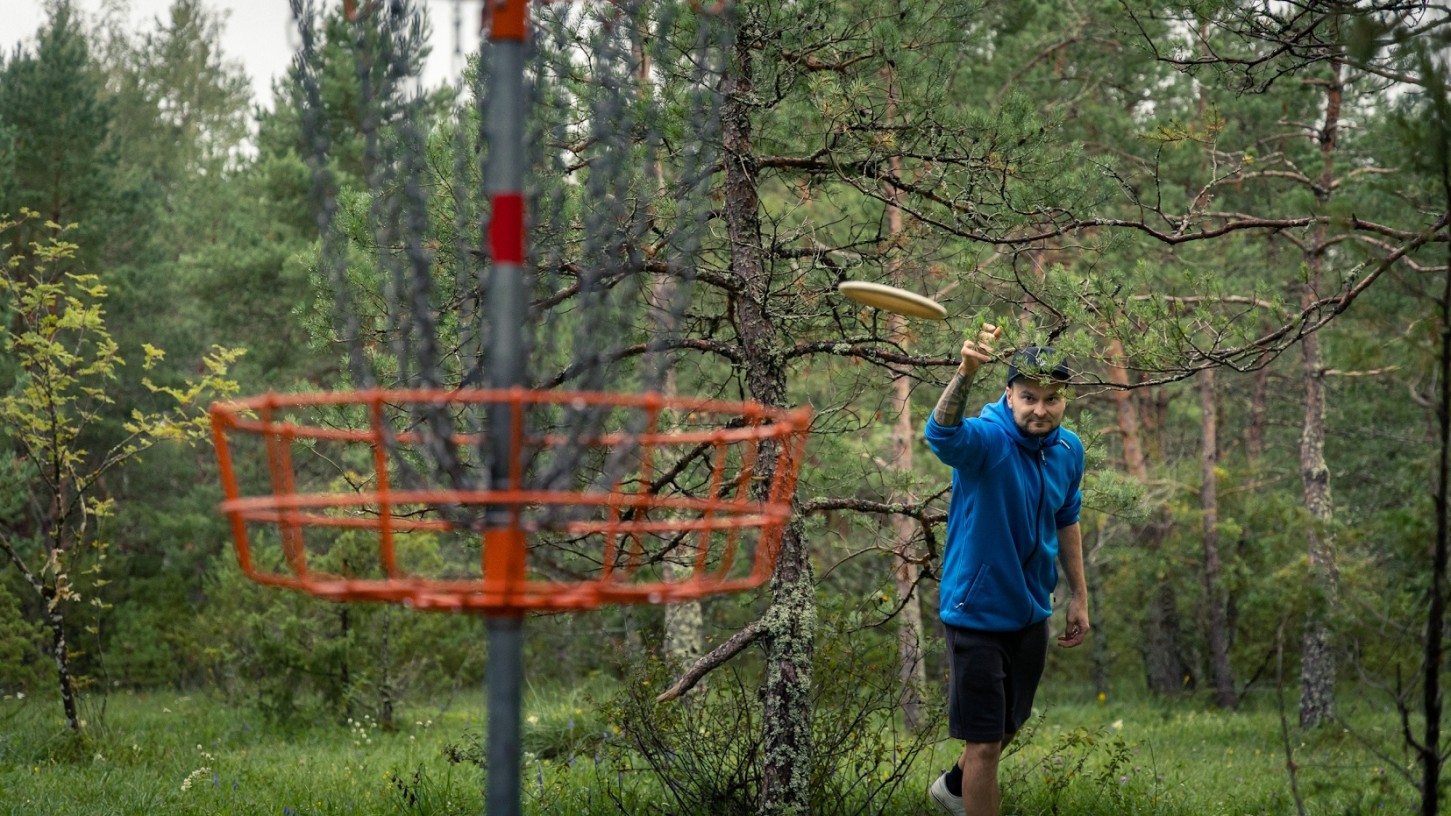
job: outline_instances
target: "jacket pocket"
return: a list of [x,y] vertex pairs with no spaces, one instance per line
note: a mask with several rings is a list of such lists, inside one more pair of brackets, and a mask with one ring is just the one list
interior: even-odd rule
[[984,583],[983,578],[988,566],[985,562],[977,566],[961,595],[959,600],[954,607],[955,611],[964,609]]

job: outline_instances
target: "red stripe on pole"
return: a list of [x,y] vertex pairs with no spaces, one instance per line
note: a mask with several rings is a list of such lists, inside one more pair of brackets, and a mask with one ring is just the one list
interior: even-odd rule
[[522,194],[514,193],[502,193],[494,195],[492,202],[492,216],[489,227],[490,256],[495,263],[511,263],[522,264],[524,260],[524,200]]
[[492,22],[490,39],[496,42],[505,40],[523,42],[525,38],[527,14],[526,0],[490,0],[486,3],[485,14],[491,17]]

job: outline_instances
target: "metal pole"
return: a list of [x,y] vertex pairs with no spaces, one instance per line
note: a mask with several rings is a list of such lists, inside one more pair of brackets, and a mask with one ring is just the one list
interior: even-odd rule
[[[488,0],[493,48],[490,104],[488,109],[489,153],[485,184],[492,205],[488,233],[492,269],[487,290],[490,330],[489,387],[501,391],[524,385],[525,367],[522,325],[527,304],[523,280],[526,238],[523,190],[524,172],[524,69],[527,16],[525,0]],[[520,810],[523,613],[491,614],[487,619],[488,650],[487,681],[487,816],[518,816]],[[491,451],[491,484],[494,490],[510,490],[510,465],[515,460],[512,411],[521,407],[495,402],[488,417]],[[490,507],[484,545],[523,548],[508,507]],[[509,559],[504,575],[489,575],[489,565],[505,562],[486,553],[486,579],[511,581],[523,579],[523,558]]]
[[516,816],[520,813],[521,741],[521,719],[523,627],[521,616],[487,616],[488,656],[486,675],[487,691],[487,784],[485,810],[486,816]]

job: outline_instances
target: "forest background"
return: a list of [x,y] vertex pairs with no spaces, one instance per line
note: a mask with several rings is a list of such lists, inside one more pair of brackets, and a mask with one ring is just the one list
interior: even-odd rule
[[[1234,710],[1262,693],[1289,694],[1291,728],[1342,727],[1337,700],[1363,700],[1404,721],[1390,746],[1427,813],[1442,794],[1448,367],[1448,200],[1447,9],[1433,3],[737,3],[731,67],[719,89],[724,130],[714,267],[704,271],[677,367],[681,392],[814,406],[817,418],[778,577],[769,590],[683,609],[619,609],[530,620],[528,676],[544,681],[650,676],[665,686],[728,666],[745,684],[736,702],[761,706],[757,788],[762,812],[789,812],[813,800],[811,706],[850,711],[878,692],[909,731],[939,727],[943,668],[934,610],[948,475],[917,440],[964,333],[987,321],[1008,327],[1005,345],[1050,341],[1071,352],[1078,375],[1068,421],[1090,448],[1083,525],[1095,634],[1084,649],[1051,657],[1050,681],[1097,699],[1149,697]],[[0,509],[0,692],[58,710],[69,732],[85,731],[86,709],[123,690],[204,690],[291,725],[368,716],[389,726],[398,707],[479,685],[485,659],[477,620],[332,604],[251,586],[235,566],[200,412],[213,397],[346,386],[346,350],[333,332],[297,84],[282,79],[264,108],[218,43],[221,21],[198,0],[177,0],[166,18],[140,33],[104,27],[57,1],[32,43],[0,61],[0,256],[6,261]],[[370,194],[348,22],[325,8],[322,117],[343,196]],[[945,324],[906,324],[840,300],[833,287],[846,278],[894,283],[942,299],[953,315]],[[434,167],[456,162],[453,112],[469,91],[437,87],[414,106]],[[663,714],[626,706],[639,729]],[[998,387],[990,368],[977,392],[985,403]]]

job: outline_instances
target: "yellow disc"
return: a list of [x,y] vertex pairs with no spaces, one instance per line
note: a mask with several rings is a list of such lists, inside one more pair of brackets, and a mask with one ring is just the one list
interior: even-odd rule
[[842,295],[868,306],[906,316],[938,320],[944,320],[947,315],[946,309],[934,300],[900,288],[869,282],[847,281],[839,284],[837,288]]

